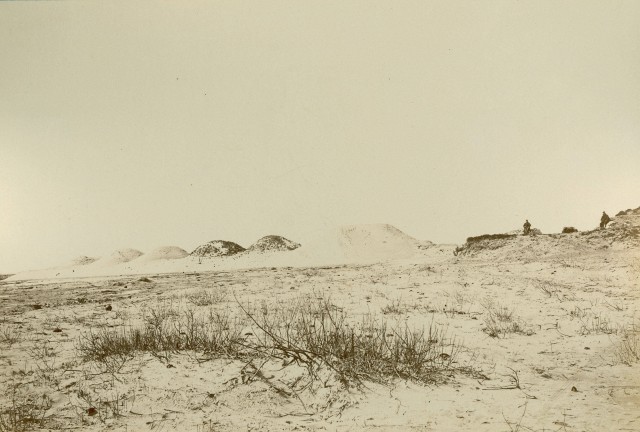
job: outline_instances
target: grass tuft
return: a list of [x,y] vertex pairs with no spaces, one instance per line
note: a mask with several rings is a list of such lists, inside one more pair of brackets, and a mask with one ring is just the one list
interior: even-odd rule
[[116,370],[136,353],[147,352],[160,356],[182,351],[193,351],[207,354],[207,358],[231,358],[251,361],[255,358],[278,359],[286,364],[295,363],[306,367],[313,378],[320,367],[327,367],[337,373],[342,382],[382,381],[392,378],[405,378],[427,383],[441,382],[455,370],[456,358],[462,346],[455,338],[448,338],[445,329],[432,323],[427,329],[410,329],[406,324],[390,326],[385,319],[366,314],[359,323],[349,323],[347,314],[324,297],[302,299],[285,307],[271,307],[265,302],[255,306],[238,304],[236,319],[227,311],[221,313],[210,309],[208,315],[187,309],[180,312],[170,308],[152,309],[147,317],[145,326],[139,327],[104,328],[83,333],[78,340],[77,348],[83,359],[104,364],[107,369]]

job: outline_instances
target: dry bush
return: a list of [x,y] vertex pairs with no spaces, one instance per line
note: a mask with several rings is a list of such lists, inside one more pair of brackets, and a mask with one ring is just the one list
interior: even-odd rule
[[186,294],[186,299],[191,303],[197,306],[208,306],[218,304],[226,301],[227,297],[227,289],[203,289],[190,293]]
[[537,284],[538,288],[544,293],[548,296],[551,297],[558,294],[558,298],[560,298],[559,294],[560,290],[557,288],[548,283],[542,283],[542,282]]
[[625,329],[622,333],[620,341],[614,346],[614,353],[617,359],[622,363],[627,365],[631,365],[640,361],[640,328],[635,322],[629,329]]
[[33,361],[34,371],[36,378],[49,384],[57,385],[59,381],[60,375],[56,365],[58,352],[51,346],[51,342],[47,340],[34,340],[31,346],[27,349],[27,353]]
[[97,389],[81,385],[72,399],[71,405],[75,408],[77,413],[87,414],[91,416],[95,416],[100,422],[105,423],[107,419],[112,418],[122,417],[121,408],[127,409],[128,397],[116,391],[105,391],[105,389]]
[[46,412],[52,405],[51,399],[46,395],[38,396],[34,394],[29,394],[22,391],[20,383],[10,385],[10,405],[6,407],[4,405],[0,410],[0,432],[20,432],[40,429],[44,427],[44,416]]
[[386,320],[367,314],[359,324],[350,324],[344,311],[323,298],[316,302],[311,301],[284,314],[266,310],[260,315],[249,312],[247,308],[243,308],[258,330],[254,349],[286,361],[294,361],[308,367],[312,373],[315,366],[324,365],[337,372],[343,382],[368,380],[379,381],[396,377],[424,382],[437,382],[443,380],[444,376],[455,369],[453,364],[461,346],[455,339],[448,338],[444,329],[431,324],[428,329],[413,330],[406,326],[389,326]]
[[492,337],[503,337],[510,333],[526,335],[528,336],[533,334],[533,331],[529,328],[516,317],[514,309],[498,304],[493,303],[491,300],[486,300],[483,304],[486,311],[484,322],[485,327],[483,331]]
[[571,318],[576,318],[581,320],[587,316],[588,312],[584,309],[583,309],[576,305],[572,311],[571,310],[569,314]]
[[0,328],[0,343],[7,344],[10,348],[14,344],[21,342],[21,338],[14,326],[8,325],[2,325]]
[[401,314],[404,312],[405,308],[403,308],[401,299],[399,298],[394,300],[393,300],[382,308],[381,311],[384,315],[393,314]]
[[146,326],[137,328],[103,329],[87,332],[80,336],[77,348],[83,359],[96,361],[108,366],[110,362],[123,363],[136,352],[149,352],[160,355],[181,351],[192,351],[204,353],[210,358],[232,358],[250,361],[254,358],[279,359],[286,364],[294,362],[306,367],[312,378],[320,367],[327,367],[337,373],[342,382],[370,380],[379,381],[397,377],[426,382],[441,382],[453,371],[463,369],[453,365],[462,345],[446,335],[446,330],[432,323],[428,329],[413,330],[406,326],[390,327],[386,321],[369,315],[356,325],[347,322],[347,314],[324,297],[306,298],[287,303],[285,307],[271,307],[265,301],[258,305],[238,305],[240,316],[248,322],[251,330],[242,334],[242,323],[239,318],[231,318],[227,310],[223,313],[210,311],[209,317],[188,309],[177,316],[164,310],[150,312]]
[[604,317],[600,314],[593,314],[590,319],[580,318],[581,325],[578,331],[579,335],[604,334],[615,334],[619,332],[619,327],[613,324],[608,318]]
[[457,315],[467,315],[471,313],[471,309],[473,306],[475,299],[463,291],[457,290],[451,294],[447,294],[448,299],[447,303],[442,306],[442,312],[448,317],[453,317]]
[[96,333],[92,330],[84,333],[80,336],[76,347],[83,359],[101,362],[111,370],[118,369],[137,352],[147,352],[166,357],[169,353],[183,351],[196,351],[219,357],[236,357],[241,337],[241,330],[239,325],[229,317],[227,313],[210,310],[208,315],[198,313],[193,310],[185,310],[179,315],[174,309],[151,309],[144,327],[122,327],[118,329],[99,329]]

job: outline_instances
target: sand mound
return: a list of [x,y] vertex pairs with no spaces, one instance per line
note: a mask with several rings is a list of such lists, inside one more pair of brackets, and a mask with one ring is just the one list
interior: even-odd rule
[[352,225],[342,226],[338,231],[338,241],[346,258],[351,260],[360,261],[380,261],[409,258],[415,256],[419,249],[420,242],[394,227],[388,224],[371,224],[369,225]]
[[254,244],[247,249],[247,251],[252,252],[286,251],[294,250],[300,247],[301,245],[285,238],[281,236],[273,235],[268,235],[260,239]]
[[98,258],[85,256],[79,256],[71,261],[71,265],[76,266],[88,265],[98,260]]
[[155,249],[149,253],[144,256],[144,259],[148,261],[159,260],[165,260],[180,259],[185,257],[189,255],[189,253],[183,249],[179,247],[175,246],[163,246]]
[[116,265],[121,263],[125,263],[133,260],[143,255],[143,252],[135,249],[129,248],[115,250],[109,257],[102,258],[94,262],[97,265]]
[[213,257],[230,256],[245,251],[245,248],[233,242],[221,240],[214,240],[197,247],[191,254],[192,256],[207,257]]

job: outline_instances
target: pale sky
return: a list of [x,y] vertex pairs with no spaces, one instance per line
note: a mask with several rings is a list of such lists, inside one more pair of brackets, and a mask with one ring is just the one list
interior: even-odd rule
[[295,1],[159,2],[0,2],[0,273],[62,264],[79,255],[101,256],[126,246],[148,251],[162,245],[177,245],[188,250],[213,239],[233,240],[246,247],[263,235],[278,234],[303,243],[325,228],[343,224],[389,223],[419,239],[443,243],[462,243],[467,236],[520,229],[525,218],[544,232],[559,232],[563,226],[592,229],[605,209],[609,214],[640,205],[640,1],[342,1],[303,2]]

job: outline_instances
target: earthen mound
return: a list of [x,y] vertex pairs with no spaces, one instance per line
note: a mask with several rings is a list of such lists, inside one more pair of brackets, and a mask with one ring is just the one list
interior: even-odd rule
[[129,248],[120,249],[113,252],[110,257],[109,260],[114,263],[122,263],[131,261],[143,255],[143,252],[135,249]]
[[90,264],[98,260],[98,258],[85,256],[79,256],[71,261],[71,265],[77,266]]
[[166,259],[164,260],[180,259],[185,257],[189,255],[189,253],[183,249],[179,247],[175,246],[163,246],[155,249],[149,253],[145,255],[145,260],[159,260]]
[[282,251],[289,251],[294,250],[300,247],[300,244],[287,239],[281,236],[275,235],[268,235],[260,239],[254,244],[247,249],[248,252],[259,252]]
[[367,225],[352,225],[342,226],[338,232],[338,241],[341,248],[347,259],[352,259],[358,261],[373,262],[409,258],[415,256],[419,250],[420,242],[393,226],[388,224],[371,224]]
[[192,251],[190,255],[202,257],[216,257],[231,256],[245,251],[245,248],[233,242],[221,240],[214,240],[197,247],[194,251]]

